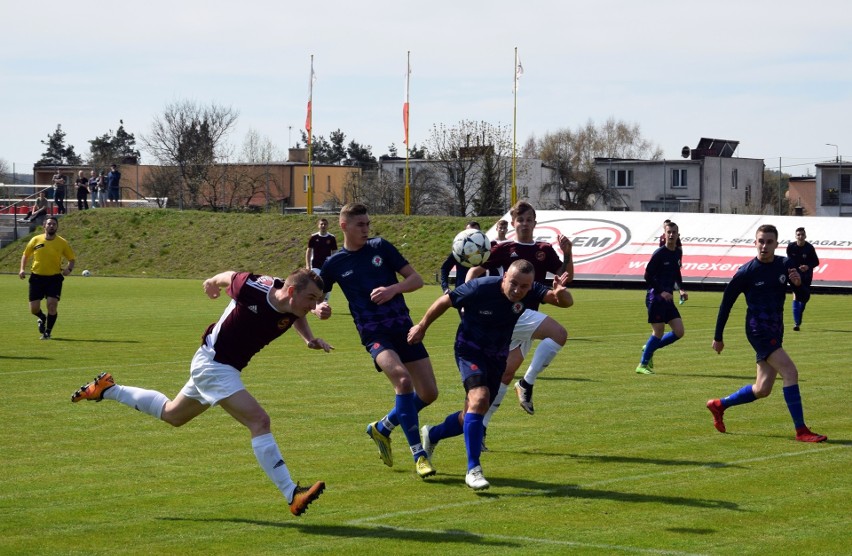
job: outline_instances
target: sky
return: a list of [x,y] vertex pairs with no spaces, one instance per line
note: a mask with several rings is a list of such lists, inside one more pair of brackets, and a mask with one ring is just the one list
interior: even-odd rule
[[[356,2],[333,0],[311,2],[192,0],[148,0],[138,3],[93,0],[25,2],[0,1],[0,159],[26,175],[45,150],[43,143],[59,123],[78,154],[88,154],[88,141],[118,127],[120,119],[139,142],[168,104],[183,101],[231,107],[240,114],[228,140],[237,153],[250,129],[267,138],[283,152],[298,141],[305,124],[311,55],[314,59],[313,134],[326,136],[338,129],[380,157],[394,143],[404,156],[402,113],[407,56],[410,51],[410,142],[423,146],[435,124],[454,125],[465,119],[511,127],[517,104],[516,138],[520,146],[530,137],[614,119],[640,126],[643,137],[662,149],[666,159],[679,159],[683,146],[695,147],[702,136],[740,141],[737,157],[766,159],[767,166],[798,176],[813,172],[813,163],[852,158],[852,35],[848,28],[852,7],[846,0],[718,0],[714,2],[585,0],[505,1]],[[516,47],[523,68],[516,99],[513,93]],[[156,162],[142,150],[142,163]]]

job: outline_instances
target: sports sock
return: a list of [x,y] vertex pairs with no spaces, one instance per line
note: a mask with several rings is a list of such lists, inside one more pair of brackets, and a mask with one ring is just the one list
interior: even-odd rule
[[464,436],[468,459],[468,470],[480,465],[481,448],[483,435],[483,416],[475,413],[466,413],[464,417]]
[[291,503],[296,486],[291,477],[288,469],[284,461],[279,448],[273,437],[272,433],[268,433],[252,438],[251,442],[254,453],[259,464],[269,477],[282,493],[287,501]]
[[528,384],[533,385],[537,377],[552,361],[563,347],[551,338],[544,338],[536,349],[529,367],[526,372],[523,378]]
[[[400,423],[396,406],[380,421],[381,425],[386,428],[389,434]],[[427,404],[415,393],[415,397],[414,401],[416,410],[418,414]],[[383,432],[380,426],[380,432]]]
[[432,443],[435,444],[441,440],[461,435],[464,431],[462,425],[459,421],[459,417],[460,411],[447,416],[441,424],[431,427],[429,434],[429,438]]
[[720,400],[724,408],[735,406],[752,402],[757,399],[754,393],[752,385],[749,384],[730,395]]
[[425,454],[422,445],[420,437],[418,413],[417,414],[415,399],[417,399],[416,393],[412,392],[408,394],[397,394],[395,409],[399,419],[400,425],[403,430],[415,461],[421,455]]
[[802,403],[798,384],[794,384],[794,385],[783,387],[783,395],[794,424],[797,429],[801,427],[805,426]]
[[103,398],[117,401],[139,411],[160,419],[165,405],[170,400],[167,396],[157,391],[129,386],[116,385],[107,389],[103,394]]
[[47,317],[45,328],[45,332],[49,333],[52,329],[53,328],[58,317],[58,313],[56,314],[48,314]]
[[499,408],[508,390],[509,386],[505,384],[501,383],[499,387],[498,392],[494,400],[485,415],[483,421],[483,426],[486,427],[488,426],[493,415]]
[[667,346],[675,342],[680,339],[675,333],[670,331],[663,336],[660,340],[656,348],[655,349],[657,350]]
[[801,323],[803,310],[803,305],[801,302],[794,299],[792,302],[792,306],[793,318],[795,325],[797,326]]
[[41,310],[39,310],[39,311],[36,315],[38,319],[44,323],[46,323],[47,317],[43,311]]
[[640,362],[642,365],[646,365],[653,355],[654,352],[658,347],[661,340],[652,334],[647,341],[641,357]]

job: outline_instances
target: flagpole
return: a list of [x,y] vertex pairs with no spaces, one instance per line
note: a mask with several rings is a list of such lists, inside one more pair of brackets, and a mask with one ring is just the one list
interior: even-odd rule
[[311,54],[310,61],[309,91],[306,126],[308,147],[308,177],[307,200],[307,215],[313,215],[313,180],[312,157],[312,92],[314,77],[313,60],[314,56]]
[[517,143],[516,138],[517,116],[517,96],[519,72],[518,49],[519,48],[515,47],[514,66],[514,83],[513,94],[514,98],[513,117],[513,139],[512,162],[511,195],[511,205],[514,206],[517,201],[516,172],[516,147]]
[[407,53],[407,63],[405,87],[405,98],[403,114],[405,139],[404,138],[406,156],[405,169],[404,202],[404,215],[409,216],[411,211],[410,206],[410,179],[409,156],[409,98],[410,72],[410,50]]

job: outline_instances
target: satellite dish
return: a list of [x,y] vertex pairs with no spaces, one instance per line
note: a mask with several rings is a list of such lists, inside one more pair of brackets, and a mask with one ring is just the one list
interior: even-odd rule
[[681,152],[681,156],[686,159],[690,157],[691,152],[690,148],[688,146],[684,146]]

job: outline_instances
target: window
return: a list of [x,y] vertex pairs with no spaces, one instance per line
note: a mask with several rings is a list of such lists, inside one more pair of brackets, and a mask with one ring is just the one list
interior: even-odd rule
[[751,186],[747,183],[744,189],[745,196],[744,201],[747,206],[751,204]]
[[841,193],[849,194],[852,190],[850,187],[850,178],[852,178],[852,175],[848,174],[841,174],[840,179],[841,189],[840,187]]
[[397,171],[398,180],[401,182],[403,182],[405,177],[404,174],[404,168],[398,168]]
[[610,170],[610,185],[616,187],[633,187],[634,183],[633,180],[633,170]]
[[303,176],[303,192],[308,192],[309,184],[309,174],[308,176],[307,174]]
[[738,169],[733,169],[732,172],[731,179],[731,183],[732,189],[738,189]]
[[687,187],[687,169],[672,169],[672,188],[683,188]]
[[327,176],[327,192],[331,192],[331,175]]

